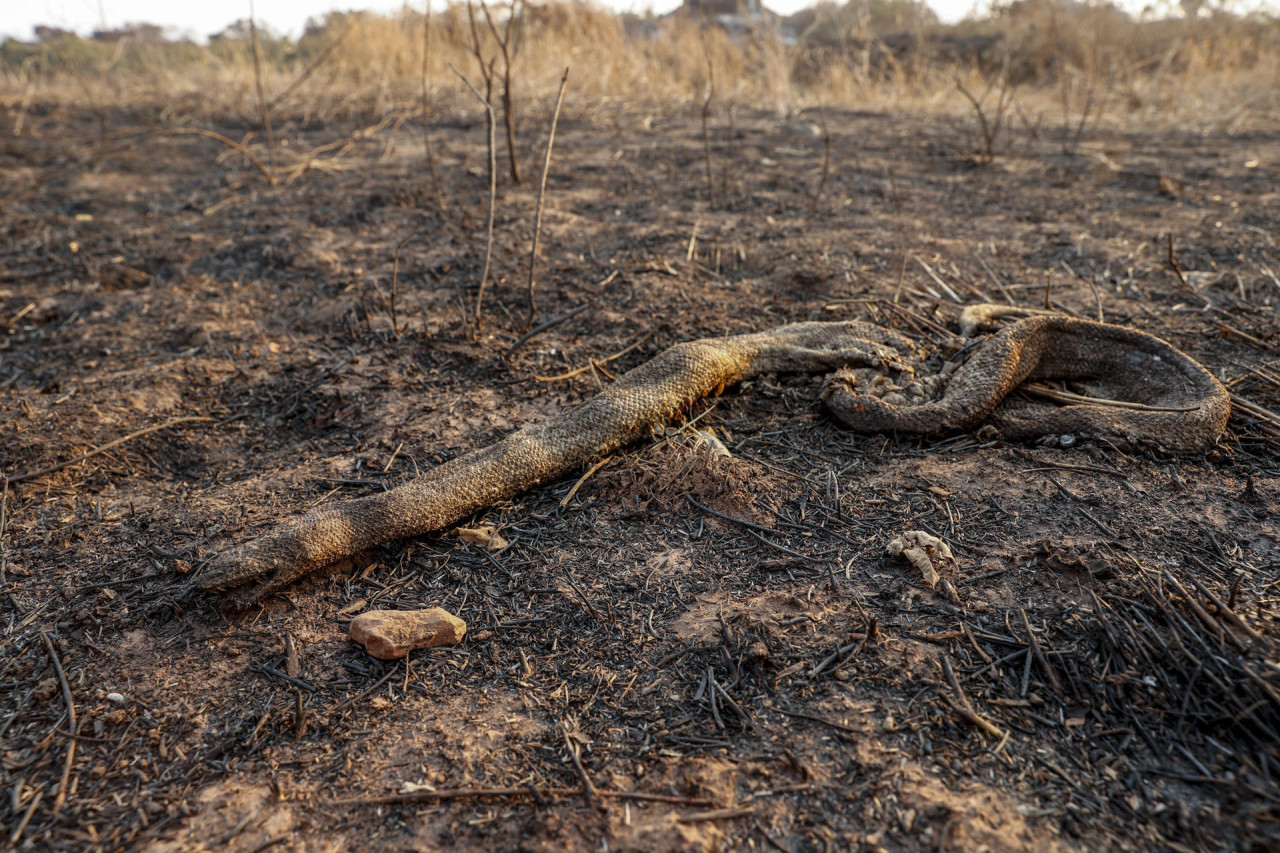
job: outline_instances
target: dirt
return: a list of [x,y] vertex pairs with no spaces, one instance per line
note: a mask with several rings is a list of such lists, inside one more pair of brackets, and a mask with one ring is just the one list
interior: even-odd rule
[[[817,115],[715,110],[705,150],[700,110],[676,105],[566,107],[546,192],[535,323],[588,307],[509,350],[527,328],[525,295],[537,180],[501,184],[483,328],[471,322],[483,258],[487,183],[483,126],[455,117],[433,129],[447,211],[438,210],[417,127],[393,125],[325,152],[272,186],[238,155],[207,137],[143,136],[140,116],[34,103],[21,136],[0,136],[0,470],[10,477],[0,544],[4,650],[0,671],[0,815],[16,849],[184,850],[1260,850],[1280,847],[1280,657],[1279,430],[1240,410],[1216,450],[1182,458],[1122,441],[1054,440],[1020,447],[967,434],[928,439],[842,432],[819,408],[816,376],[765,376],[693,407],[687,421],[714,431],[732,457],[716,457],[685,428],[623,452],[582,483],[571,477],[490,509],[464,526],[495,525],[510,545],[493,555],[448,533],[387,545],[238,614],[194,592],[189,579],[219,550],[310,506],[379,490],[591,395],[611,377],[679,341],[822,317],[885,322],[938,346],[963,302],[1008,300],[1131,325],[1165,338],[1200,360],[1241,399],[1275,410],[1280,400],[1278,127],[1213,133],[1121,122],[1073,153],[1043,129],[988,166],[966,156],[964,130],[938,116],[828,110],[829,163]],[[346,638],[346,623],[363,609],[438,606],[468,621],[465,642],[383,664]],[[913,528],[945,538],[957,560],[936,591],[884,545]],[[277,126],[281,168],[358,127]],[[187,418],[50,472],[23,478],[176,418]],[[528,121],[525,156],[535,164],[544,129]],[[218,131],[239,140],[253,128],[227,121]]]

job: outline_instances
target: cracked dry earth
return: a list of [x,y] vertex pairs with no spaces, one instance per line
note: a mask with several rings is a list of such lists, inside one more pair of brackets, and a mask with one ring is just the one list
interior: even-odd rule
[[[961,156],[955,124],[910,114],[828,111],[833,163],[819,199],[823,144],[806,119],[744,109],[711,122],[719,210],[706,205],[700,114],[694,107],[567,106],[557,139],[538,274],[540,319],[587,307],[502,357],[521,334],[534,190],[501,185],[487,323],[478,338],[461,321],[479,278],[484,226],[483,127],[459,118],[436,129],[448,214],[436,211],[416,131],[386,129],[345,149],[341,160],[274,186],[205,139],[159,137],[101,154],[95,116],[54,103],[33,105],[28,135],[0,138],[5,184],[0,209],[0,470],[11,477],[59,464],[138,430],[184,416],[212,418],[152,432],[55,472],[13,482],[4,503],[0,748],[0,814],[15,849],[260,850],[1266,850],[1280,844],[1280,670],[1277,431],[1239,407],[1216,449],[1188,457],[1102,440],[1010,445],[963,433],[938,440],[843,432],[817,406],[818,376],[765,375],[692,408],[685,424],[618,454],[575,491],[575,475],[481,512],[511,544],[490,554],[447,533],[389,545],[293,586],[246,613],[191,593],[189,579],[214,554],[309,506],[374,492],[570,405],[674,342],[810,319],[864,318],[938,344],[964,301],[1009,301],[1132,325],[1188,351],[1244,401],[1274,410],[1279,402],[1277,127],[1202,134],[1120,118],[1095,143],[1130,152],[1119,172],[1035,138],[986,169]],[[469,622],[466,641],[387,665],[347,640],[345,624],[363,609],[443,606]],[[884,545],[910,528],[944,537],[957,558],[936,591]],[[324,144],[359,128],[286,125],[277,132],[294,151]],[[711,454],[695,430],[711,429],[732,455]],[[138,119],[108,114],[112,132]]]

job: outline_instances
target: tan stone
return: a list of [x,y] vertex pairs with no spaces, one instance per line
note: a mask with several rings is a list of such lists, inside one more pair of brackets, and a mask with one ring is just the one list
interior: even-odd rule
[[414,649],[435,647],[460,642],[468,630],[465,621],[441,608],[431,608],[422,610],[408,611],[379,610],[362,613],[350,622],[349,633],[352,639],[362,644],[372,656],[384,660],[401,659]]

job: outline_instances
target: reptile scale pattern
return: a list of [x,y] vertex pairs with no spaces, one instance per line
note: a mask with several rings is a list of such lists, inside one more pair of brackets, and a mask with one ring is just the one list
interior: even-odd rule
[[[837,370],[824,385],[823,398],[835,418],[859,431],[933,433],[972,428],[985,421],[1006,438],[1018,440],[1059,433],[1093,436],[1122,436],[1177,451],[1194,452],[1211,447],[1225,428],[1231,405],[1226,390],[1201,365],[1163,341],[1132,329],[1060,316],[1036,316],[1011,324],[982,344],[952,376],[939,400],[897,407],[878,398],[859,394],[844,367],[858,366],[916,372],[925,356],[913,341],[889,329],[858,322],[800,323],[765,332],[679,343],[626,374],[600,394],[541,423],[520,428],[496,444],[459,457],[393,490],[313,510],[215,557],[196,581],[202,589],[227,591],[230,605],[245,607],[313,570],[385,542],[439,530],[495,503],[584,468],[595,460],[639,439],[696,400],[762,373]],[[1036,379],[1099,380],[1112,396],[1137,402],[1146,408],[1128,409],[1090,404],[1046,407],[1008,399],[1021,382]]]

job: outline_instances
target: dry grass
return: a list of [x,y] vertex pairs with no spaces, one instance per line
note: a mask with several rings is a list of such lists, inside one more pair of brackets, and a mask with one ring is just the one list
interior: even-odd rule
[[[945,28],[920,18],[909,21],[796,16],[807,27],[792,45],[779,38],[782,24],[763,26],[732,37],[720,29],[703,29],[688,18],[649,20],[616,16],[584,3],[555,3],[528,9],[515,70],[516,102],[550,103],[564,66],[582,68],[569,92],[570,103],[589,105],[615,99],[699,103],[713,91],[718,101],[787,110],[816,105],[908,108],[963,113],[968,107],[953,83],[960,77],[974,91],[996,76],[1016,81],[1026,113],[1045,112],[1071,125],[1084,112],[1104,107],[1130,119],[1166,120],[1208,127],[1248,125],[1251,115],[1276,109],[1280,96],[1280,22],[1272,17],[1217,14],[1195,20],[1136,21],[1107,6],[1065,6],[1048,0],[1019,0],[994,17]],[[125,39],[114,44],[70,38],[36,45],[7,42],[0,50],[0,93],[8,110],[19,112],[41,102],[76,103],[103,112],[158,109],[162,121],[209,123],[228,118],[257,120],[252,46],[246,38],[221,38],[206,46]],[[414,114],[419,108],[423,50],[423,14],[407,11],[390,16],[333,13],[299,40],[263,38],[265,85],[275,115],[304,122],[359,118],[377,121],[393,113]],[[448,67],[475,70],[465,6],[451,5],[433,16],[428,72],[438,107],[473,109]],[[882,31],[892,25],[908,26],[906,34]]]

